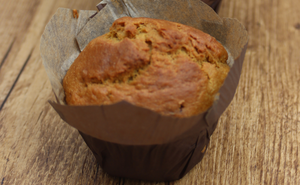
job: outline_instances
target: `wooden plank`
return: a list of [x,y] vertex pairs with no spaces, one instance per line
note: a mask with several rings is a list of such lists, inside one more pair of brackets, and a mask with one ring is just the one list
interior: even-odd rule
[[1,21],[0,24],[0,59],[4,59],[3,58],[7,51],[12,41],[17,37],[21,37],[19,40],[24,38],[22,38],[27,29],[36,10],[36,8],[39,2],[38,0],[31,1],[21,0],[19,1],[13,0],[9,1],[1,1],[0,14]]
[[[38,39],[38,36],[43,29],[44,22],[47,17],[47,14],[41,14],[42,12],[46,13],[49,6],[51,6],[52,1],[45,1],[39,6],[38,1],[28,1],[24,0],[19,2],[17,1],[11,1],[12,7],[10,11],[6,12],[3,23],[14,22],[16,23],[8,26],[8,30],[13,30],[11,34],[13,34],[13,39],[16,38],[16,43],[13,44],[11,51],[8,55],[7,60],[2,62],[1,72],[0,77],[0,90],[1,88],[0,97],[0,104],[3,108],[7,96],[11,90],[18,77],[22,71],[26,64],[27,60],[30,56],[33,48],[37,43]],[[34,16],[35,11],[36,12],[37,6],[42,7],[37,12],[41,16]],[[25,27],[19,31],[17,28],[20,23],[20,28]],[[11,19],[10,20],[9,16],[16,17]],[[2,29],[6,28],[6,26],[3,26]],[[32,22],[29,21],[33,18]],[[12,13],[16,11],[18,13]],[[3,37],[6,37],[5,33]],[[30,15],[29,17],[26,15]],[[22,33],[19,35],[17,34]]]

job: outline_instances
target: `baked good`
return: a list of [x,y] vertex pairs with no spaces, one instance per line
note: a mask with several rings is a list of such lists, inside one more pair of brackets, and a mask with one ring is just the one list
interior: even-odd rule
[[80,54],[71,66],[63,80],[63,85],[65,92],[67,105],[106,105],[115,103],[124,100],[138,106],[150,109],[164,115],[180,117],[186,117],[195,115],[205,111],[212,105],[216,94],[223,83],[230,69],[226,62],[228,57],[227,53],[223,46],[211,36],[197,29],[181,24],[168,21],[146,18],[138,18],[122,17],[114,22],[109,32],[92,40]]

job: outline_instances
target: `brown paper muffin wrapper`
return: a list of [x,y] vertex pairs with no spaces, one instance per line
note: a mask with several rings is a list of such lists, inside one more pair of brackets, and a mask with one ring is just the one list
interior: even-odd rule
[[220,5],[222,0],[201,0],[208,5],[216,12],[218,12]]
[[[239,80],[247,45],[248,37],[245,29],[236,19],[221,18],[206,4],[198,0],[185,1],[181,0],[167,0],[161,1],[149,0],[145,1],[141,0],[104,0],[97,6],[102,11],[78,11],[78,17],[74,16],[72,10],[59,8],[47,25],[41,39],[41,54],[45,68],[51,83],[57,102],[49,102],[64,121],[78,130],[96,158],[103,170],[112,175],[122,177],[145,180],[158,181],[169,181],[181,178],[202,159],[219,118],[233,99]],[[113,21],[124,16],[157,18],[177,22],[194,27],[212,35],[225,46],[230,55],[228,64],[232,67],[219,92],[219,97],[208,111],[192,117],[184,118],[179,118],[164,116],[145,108],[141,108],[124,101],[110,105],[88,106],[69,106],[65,104],[62,80],[70,66],[78,55],[91,40],[107,32]]]

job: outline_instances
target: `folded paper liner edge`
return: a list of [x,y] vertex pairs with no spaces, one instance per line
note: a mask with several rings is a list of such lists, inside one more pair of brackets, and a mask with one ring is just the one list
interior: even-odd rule
[[[51,83],[54,92],[59,102],[49,102],[63,120],[80,131],[101,140],[116,143],[128,145],[144,145],[163,144],[185,138],[205,130],[211,135],[221,114],[222,114],[230,103],[235,93],[238,83],[247,46],[248,38],[246,30],[237,20],[226,18],[221,19],[213,10],[204,3],[194,0],[189,1],[189,6],[183,1],[176,1],[166,0],[157,5],[158,1],[150,1],[148,4],[141,0],[113,1],[106,0],[107,5],[91,19],[90,17],[95,14],[95,11],[84,11],[80,10],[78,19],[72,18],[72,10],[60,8],[51,19],[47,25],[41,39],[41,54],[45,68]],[[129,16],[159,18],[176,22],[192,26],[212,35],[224,45],[230,52],[235,59],[232,67],[224,83],[219,92],[220,97],[209,110],[201,114],[187,118],[176,118],[162,115],[147,109],[135,106],[125,101],[110,105],[92,106],[69,106],[64,104],[64,94],[62,86],[62,80],[67,70],[80,52],[78,45],[82,50],[90,40],[107,32],[110,26],[114,20],[120,17]],[[189,11],[190,15],[178,16],[181,18],[176,19],[176,15],[181,15],[175,11]],[[190,6],[196,3],[198,6]]]

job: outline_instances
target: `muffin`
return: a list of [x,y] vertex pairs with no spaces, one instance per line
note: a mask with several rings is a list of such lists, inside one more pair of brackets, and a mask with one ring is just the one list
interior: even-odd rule
[[124,100],[134,105],[150,109],[163,115],[179,117],[187,117],[195,115],[205,111],[212,106],[216,95],[223,83],[230,69],[227,63],[228,54],[223,46],[213,37],[201,31],[191,27],[177,23],[158,19],[122,17],[116,20],[111,27],[109,32],[92,40],[80,54],[71,66],[63,80],[63,85],[65,92],[65,99],[68,105],[108,105]]

